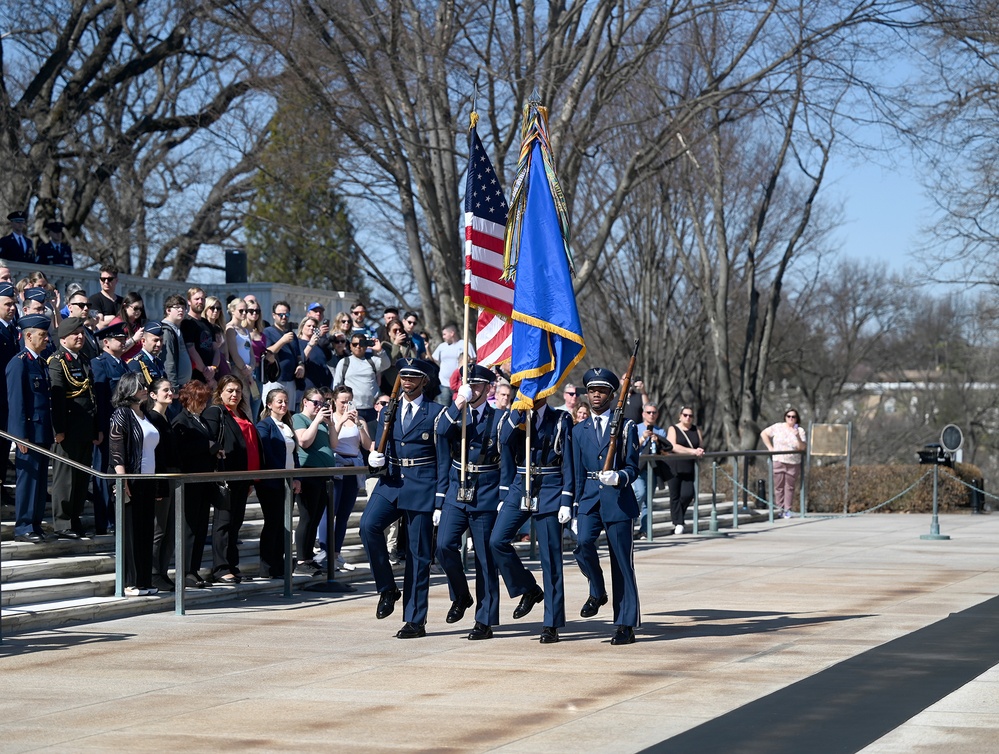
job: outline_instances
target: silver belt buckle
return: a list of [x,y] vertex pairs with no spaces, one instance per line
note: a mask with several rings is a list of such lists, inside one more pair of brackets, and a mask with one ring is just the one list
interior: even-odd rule
[[529,497],[525,495],[521,500],[520,509],[522,511],[538,512],[538,497]]

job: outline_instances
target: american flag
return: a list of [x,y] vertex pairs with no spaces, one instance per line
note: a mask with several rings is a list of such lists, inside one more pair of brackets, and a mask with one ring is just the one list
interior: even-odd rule
[[512,329],[511,315],[514,295],[513,282],[501,280],[504,266],[504,238],[508,207],[498,179],[478,137],[475,126],[477,116],[474,112],[469,134],[469,156],[465,195],[465,301],[479,310],[476,332],[477,362],[488,367],[508,361],[511,355]]

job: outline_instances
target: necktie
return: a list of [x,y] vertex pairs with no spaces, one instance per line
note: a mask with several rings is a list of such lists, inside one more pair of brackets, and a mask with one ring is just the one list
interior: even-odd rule
[[18,234],[17,238],[22,251],[22,252],[26,252],[26,245],[24,237]]
[[408,432],[411,423],[413,418],[414,408],[413,404],[409,403],[406,407],[403,420],[402,425],[403,432]]
[[603,425],[604,417],[599,416],[595,418],[596,426],[597,428],[598,440],[603,440],[604,429]]

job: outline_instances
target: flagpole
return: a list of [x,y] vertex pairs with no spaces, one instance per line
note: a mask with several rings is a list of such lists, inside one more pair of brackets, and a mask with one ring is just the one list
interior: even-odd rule
[[531,433],[532,424],[531,420],[533,409],[526,409],[525,426],[526,430],[525,451],[525,496],[521,503],[521,510],[532,511],[531,482]]
[[[468,400],[462,408],[461,423],[461,457],[460,480],[460,491],[459,500],[465,497],[467,473],[466,465],[468,452],[467,440]],[[469,384],[470,372],[471,367],[469,363],[468,352],[470,321],[470,307],[467,297],[464,306],[463,342],[464,377],[461,384]]]

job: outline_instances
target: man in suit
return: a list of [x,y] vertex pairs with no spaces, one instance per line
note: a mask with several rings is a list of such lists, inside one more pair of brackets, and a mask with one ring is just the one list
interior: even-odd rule
[[[16,291],[9,282],[1,282],[0,287],[0,380],[4,381],[0,389],[0,426],[7,427],[9,411],[6,384],[6,367],[20,350],[20,333],[15,323],[16,309]],[[6,488],[2,486],[6,483],[6,479],[9,462],[10,441],[2,440],[0,444],[0,493],[5,503],[8,503]]]
[[142,336],[142,348],[139,353],[127,362],[129,370],[141,374],[148,388],[156,378],[165,378],[167,374],[163,363],[159,356],[161,350],[162,340],[161,335],[163,326],[158,322],[150,321],[145,326]]
[[[93,464],[96,470],[106,472],[109,467],[109,431],[110,417],[113,410],[111,399],[118,382],[129,370],[122,358],[126,336],[124,323],[121,322],[98,331],[96,335],[103,349],[99,356],[91,361],[98,428],[102,436],[102,442],[94,447]],[[94,515],[96,533],[102,535],[114,531],[114,510],[111,487],[107,480],[95,479]]]
[[[468,376],[437,426],[437,433],[449,442],[451,465],[447,495],[434,512],[434,523],[439,526],[437,559],[447,575],[453,602],[446,618],[447,623],[458,623],[473,604],[460,554],[461,538],[466,529],[471,530],[476,564],[476,609],[474,626],[467,638],[471,640],[490,639],[493,634],[491,626],[499,624],[499,578],[489,541],[496,520],[501,479],[499,429],[504,412],[495,410],[487,401],[489,387],[495,379],[493,371],[475,364],[470,371],[461,368]],[[466,423],[465,481],[462,485],[462,423]],[[462,419],[467,410],[468,418]]]
[[[101,441],[93,390],[93,376],[88,361],[80,355],[84,342],[84,321],[78,317],[69,317],[60,323],[57,333],[60,345],[48,361],[51,396],[51,412],[54,437],[53,452],[60,457],[86,465],[92,462],[94,449]],[[55,463],[53,470],[52,493],[55,533],[58,538],[77,539],[86,535],[81,519],[84,511],[89,475],[62,463]]]
[[[446,496],[450,461],[447,445],[436,433],[436,423],[444,408],[426,399],[423,393],[432,372],[432,366],[420,359],[401,359],[397,362],[403,395],[399,401],[391,433],[385,445],[385,452],[371,451],[368,464],[375,470],[387,466],[386,472],[378,481],[360,520],[360,532],[380,596],[375,616],[381,620],[394,612],[394,604],[402,595],[397,588],[388,555],[385,528],[403,513],[408,539],[408,550],[404,583],[404,626],[395,636],[404,639],[424,637],[427,617],[433,530],[433,513]],[[385,425],[379,422],[375,444],[378,448]]]
[[6,215],[11,227],[11,233],[0,238],[0,257],[6,260],[14,262],[35,263],[35,253],[31,239],[26,236],[27,213],[23,211],[16,211]]
[[39,243],[37,250],[37,263],[45,265],[57,265],[73,267],[72,250],[70,244],[64,241],[63,233],[65,225],[61,222],[51,221],[46,223],[45,227],[49,234],[50,241]]
[[608,369],[596,368],[585,372],[584,381],[593,415],[573,428],[574,493],[577,510],[577,547],[574,553],[580,569],[589,581],[589,596],[579,613],[585,618],[593,617],[608,600],[604,578],[597,551],[597,539],[602,531],[606,532],[611,565],[615,633],[611,639],[612,646],[635,642],[634,628],[640,625],[640,608],[633,562],[632,521],[640,511],[631,485],[638,476],[639,457],[637,431],[634,422],[621,416],[616,418],[624,423],[609,470],[604,470],[611,436],[612,399],[620,384],[616,375]]
[[[520,619],[529,613],[535,604],[544,601],[544,621],[540,639],[541,643],[559,642],[558,628],[565,626],[564,587],[562,560],[562,524],[569,521],[572,498],[572,420],[568,413],[547,407],[547,398],[535,399],[531,420],[530,487],[525,486],[526,462],[526,414],[518,408],[510,412],[501,427],[500,440],[515,471],[501,506],[490,540],[490,546],[510,596],[522,598],[513,614],[514,619]],[[520,529],[533,515],[537,531],[544,585],[542,590],[531,572],[527,570],[510,543]]]
[[[41,356],[49,342],[49,320],[41,315],[26,315],[20,321],[25,347],[6,367],[8,409],[7,433],[44,447],[50,447],[53,441],[49,379],[47,365]],[[45,511],[48,458],[32,451],[25,445],[17,443],[16,466],[16,505],[15,540],[21,542],[40,542],[49,537],[42,532],[42,521]]]

